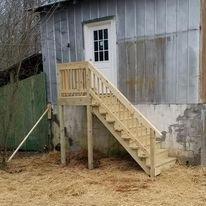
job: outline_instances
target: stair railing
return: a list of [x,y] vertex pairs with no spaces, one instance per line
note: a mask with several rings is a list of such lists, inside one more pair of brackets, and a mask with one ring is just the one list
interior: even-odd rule
[[124,106],[136,117],[147,127],[153,130],[154,130],[156,137],[161,137],[162,134],[161,133],[144,115],[132,104],[129,101],[111,82],[107,80],[104,76],[95,65],[91,62],[87,62],[88,65],[91,73],[91,89],[96,92],[96,94],[100,95],[100,96],[105,93],[107,95],[112,95],[117,98],[117,102],[118,100],[121,104],[121,106]]
[[154,170],[155,160],[155,150],[156,138],[162,135],[160,131],[133,105],[129,101],[110,81],[108,81],[95,65],[91,62],[72,62],[74,63],[59,64],[59,97],[63,98],[66,97],[83,97],[90,96],[92,92],[100,99],[102,100],[107,107],[110,107],[111,101],[108,101],[108,97],[113,98],[114,104],[118,105],[116,114],[115,111],[112,111],[114,115],[118,114],[117,118],[122,119],[131,119],[131,115],[136,118],[137,121],[129,124],[138,124],[143,125],[138,133],[140,134],[137,140],[143,136],[143,129],[146,129],[146,135],[148,135],[148,142],[150,146],[149,150],[151,162],[151,170]]

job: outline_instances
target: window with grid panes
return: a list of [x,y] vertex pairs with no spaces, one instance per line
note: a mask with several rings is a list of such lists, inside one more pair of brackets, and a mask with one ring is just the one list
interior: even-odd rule
[[100,30],[95,30],[94,33],[94,56],[95,62],[104,61],[108,61],[109,59],[109,53],[108,36],[108,29],[102,29]]

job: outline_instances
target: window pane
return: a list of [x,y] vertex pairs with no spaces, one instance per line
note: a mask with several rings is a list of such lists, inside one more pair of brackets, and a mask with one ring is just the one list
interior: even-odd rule
[[108,39],[108,29],[104,29],[104,39]]
[[103,41],[99,41],[99,50],[103,50]]
[[94,51],[98,51],[98,41],[97,41],[95,42],[94,43]]
[[100,52],[100,61],[103,61],[103,52]]
[[108,50],[108,40],[104,40],[104,50]]
[[104,56],[105,54],[105,61],[108,61],[109,59],[108,51],[105,51]]
[[98,54],[98,52],[93,53],[95,54],[95,62],[99,61]]
[[103,38],[103,30],[99,30],[99,40],[102,40]]
[[94,40],[98,40],[98,32],[96,31],[94,31]]

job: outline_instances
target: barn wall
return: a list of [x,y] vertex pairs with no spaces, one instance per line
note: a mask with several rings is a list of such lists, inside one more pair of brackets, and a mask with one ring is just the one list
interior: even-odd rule
[[[198,92],[199,64],[200,24],[200,0],[107,0],[103,1],[91,0],[85,0],[78,4],[56,9],[52,14],[42,14],[42,50],[44,58],[44,69],[47,74],[48,90],[49,100],[56,105],[57,93],[57,76],[56,67],[57,63],[84,60],[83,31],[82,22],[113,15],[116,21],[117,35],[117,51],[118,87],[128,98],[135,105],[156,125],[159,130],[165,132],[165,137],[162,141],[164,146],[170,149],[171,153],[183,158],[184,160],[196,163],[200,162],[200,154],[201,142],[200,138],[202,135],[200,115],[202,108],[198,108],[199,99]],[[73,140],[73,146],[86,144],[86,121],[84,108],[78,108],[68,107],[66,110],[66,125],[69,132],[68,136]],[[95,148],[107,153],[113,148],[112,154],[119,149],[119,146],[96,118],[94,118],[94,126]],[[191,125],[197,125],[193,122],[198,122],[199,127],[190,129]]]
[[204,123],[206,116],[205,109],[205,105],[201,104],[194,104],[168,105],[164,104],[154,105],[144,105],[137,105],[136,107],[157,127],[162,133],[162,147],[168,149],[170,155],[178,157],[182,162],[195,165],[200,164],[201,160],[204,161],[206,157],[205,154],[205,138]]
[[[74,61],[84,60],[83,35],[83,31],[82,22],[108,16],[115,16],[117,29],[118,69],[118,85],[120,89],[129,99],[133,104],[146,103],[176,103],[181,104],[198,102],[199,55],[200,5],[200,0],[132,0],[128,1],[124,0],[107,0],[103,1],[91,0],[85,0],[79,3],[55,10],[54,14],[42,16],[42,40],[45,70],[48,74],[49,78],[50,92],[50,98],[52,102],[56,102],[56,63]],[[70,42],[70,47],[67,46]]]

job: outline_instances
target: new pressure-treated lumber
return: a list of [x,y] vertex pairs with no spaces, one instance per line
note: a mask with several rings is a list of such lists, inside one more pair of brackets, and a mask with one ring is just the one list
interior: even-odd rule
[[87,105],[87,134],[88,150],[88,167],[89,169],[93,169],[94,168],[93,157],[93,142],[92,127],[92,109],[90,105]]
[[59,105],[59,115],[60,131],[60,138],[61,154],[61,161],[62,165],[66,165],[66,140],[64,128],[64,107],[63,105]]
[[[168,168],[175,164],[176,158],[168,158],[168,150],[164,150],[159,147],[160,144],[157,139],[161,138],[161,133],[137,108],[132,105],[122,93],[110,82],[107,79],[91,62],[73,62],[75,63],[61,64],[59,66],[59,73],[60,71],[59,79],[60,84],[59,91],[59,105],[67,103],[66,99],[72,100],[68,105],[74,104],[75,105],[87,105],[87,127],[88,149],[88,165],[91,170],[93,167],[93,148],[92,125],[92,113],[97,116],[97,117],[128,152],[147,174],[153,177],[160,174],[163,169]],[[64,153],[62,153],[62,157],[64,160]],[[81,101],[83,97],[85,101]]]

